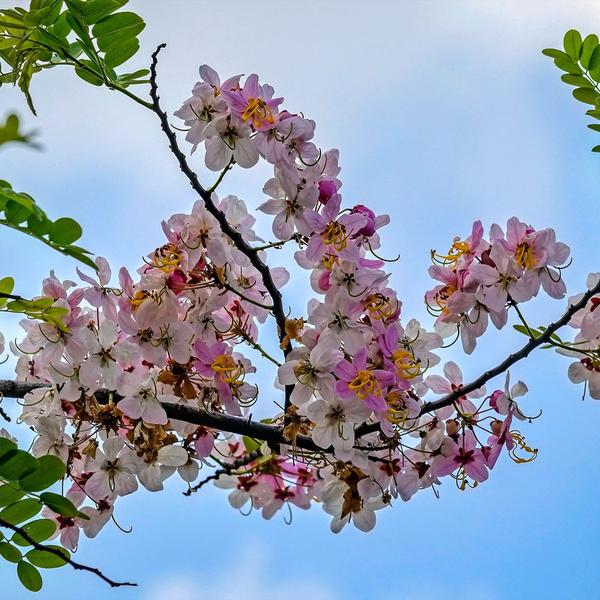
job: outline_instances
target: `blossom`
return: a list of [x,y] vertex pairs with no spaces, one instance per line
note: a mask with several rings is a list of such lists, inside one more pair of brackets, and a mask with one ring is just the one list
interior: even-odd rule
[[115,496],[123,496],[135,492],[138,486],[135,474],[137,470],[137,458],[134,452],[125,445],[125,440],[115,436],[109,438],[104,442],[102,450],[97,449],[95,457],[87,461],[86,470],[93,473],[85,484],[85,492],[98,501]]
[[432,467],[432,473],[436,476],[443,476],[453,472],[459,468],[463,468],[467,476],[478,482],[482,482],[488,479],[487,462],[482,449],[477,447],[478,445],[477,440],[472,432],[468,431],[459,437],[458,442],[456,442],[450,438],[445,439],[441,449],[441,455],[435,458]]
[[371,369],[367,367],[367,350],[361,349],[354,356],[352,362],[345,360],[338,364],[334,372],[338,379],[336,386],[336,392],[342,399],[357,398],[364,402],[368,407],[376,413],[380,413],[388,409],[385,399],[385,390],[396,382],[393,374],[381,369]]

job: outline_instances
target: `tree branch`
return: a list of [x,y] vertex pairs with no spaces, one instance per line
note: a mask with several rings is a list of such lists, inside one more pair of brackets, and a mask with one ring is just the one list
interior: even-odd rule
[[[283,436],[283,426],[274,425],[253,421],[249,418],[238,417],[219,413],[214,413],[198,408],[172,403],[165,402],[161,403],[169,418],[207,427],[221,431],[256,438],[277,445],[293,445],[290,441]],[[0,395],[5,397],[22,398],[28,393],[38,388],[49,387],[48,383],[34,382],[26,382],[7,380],[0,380]],[[327,451],[316,445],[309,436],[298,435],[294,445],[303,450],[322,453]],[[108,391],[99,389],[94,395],[97,401],[102,404],[108,402]],[[114,394],[114,400],[118,402],[120,397]]]
[[[504,360],[496,366],[488,370],[476,379],[438,400],[424,403],[419,416],[424,414],[452,404],[465,395],[480,388],[488,381],[494,377],[508,370],[512,365],[526,357],[535,349],[541,345],[551,341],[551,336],[559,329],[569,322],[576,312],[584,308],[592,297],[600,292],[600,280],[594,287],[584,293],[581,299],[574,304],[569,306],[563,315],[555,322],[550,324],[540,336],[532,339],[519,350],[511,354]],[[359,427],[356,432],[356,438],[379,430],[379,423],[374,423]]]
[[[167,115],[161,107],[156,79],[157,73],[158,53],[167,45],[163,43],[158,46],[152,57],[150,83],[150,95],[152,99],[153,110],[160,119],[162,129],[169,141],[170,148],[177,160],[181,170],[187,178],[191,186],[204,202],[207,210],[218,222],[223,233],[232,241],[236,248],[246,256],[262,277],[264,285],[272,299],[273,303],[272,312],[277,323],[279,339],[283,341],[286,336],[285,328],[286,318],[281,295],[272,278],[270,269],[260,258],[257,251],[250,246],[239,232],[230,225],[224,213],[216,207],[212,200],[210,191],[205,189],[200,182],[197,175],[190,167],[184,154],[178,146],[176,135],[170,126]],[[286,412],[289,405],[289,400],[293,386],[286,386]],[[283,349],[286,356],[292,349],[289,340]]]
[[55,555],[59,557],[76,570],[81,570],[89,572],[95,575],[107,583],[114,588],[127,586],[132,587],[136,587],[138,583],[124,582],[117,582],[109,578],[105,575],[97,568],[88,566],[75,561],[60,551],[52,547],[46,546],[37,542],[22,528],[0,518],[0,527],[8,528],[22,537],[35,549]]

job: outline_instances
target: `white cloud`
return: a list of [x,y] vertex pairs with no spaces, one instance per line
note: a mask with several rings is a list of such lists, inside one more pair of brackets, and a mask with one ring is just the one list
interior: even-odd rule
[[302,577],[301,562],[290,562],[290,568],[294,573],[275,573],[270,563],[270,549],[263,543],[253,539],[242,544],[229,556],[224,556],[222,569],[215,573],[200,569],[198,573],[182,572],[164,574],[148,585],[149,590],[142,600],[206,600],[210,599],[229,600],[291,600],[337,600],[337,596],[324,581],[308,580]]

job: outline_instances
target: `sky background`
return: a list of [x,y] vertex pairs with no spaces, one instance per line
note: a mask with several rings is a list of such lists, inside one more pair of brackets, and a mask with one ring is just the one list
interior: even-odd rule
[[[585,106],[573,100],[543,48],[559,46],[566,29],[600,33],[600,4],[589,1],[392,1],[226,2],[137,0],[129,4],[147,20],[142,49],[131,65],[142,68],[159,41],[169,43],[160,60],[159,81],[164,105],[172,113],[189,94],[201,63],[210,63],[222,76],[256,72],[286,98],[285,106],[316,120],[319,146],[340,148],[345,205],[364,203],[393,217],[383,237],[385,255],[401,254],[401,261],[391,266],[392,281],[403,301],[403,320],[416,316],[430,326],[421,298],[431,284],[426,274],[430,248],[446,249],[454,235],[467,235],[474,219],[503,224],[513,214],[539,228],[553,226],[572,249],[573,266],[564,274],[571,294],[582,290],[587,272],[598,269],[600,157],[590,152],[600,137],[586,128]],[[541,450],[537,461],[519,466],[503,457],[486,484],[462,493],[446,480],[439,501],[427,490],[378,514],[378,528],[366,535],[348,526],[339,536],[329,533],[329,519],[318,506],[305,513],[296,512],[289,527],[278,514],[268,523],[257,514],[244,517],[229,507],[225,493],[209,487],[189,499],[182,496],[183,484],[173,478],[162,493],[140,492],[117,502],[117,520],[131,535],[109,526],[94,540],[84,539],[75,558],[101,568],[109,577],[138,581],[139,588],[111,590],[92,576],[65,568],[46,573],[42,597],[52,599],[184,600],[214,598],[221,600],[340,600],[344,599],[465,600],[600,598],[598,494],[600,405],[587,399],[566,379],[567,360],[544,353],[514,367],[513,378],[524,378],[531,390],[523,406],[534,415],[541,407],[544,416],[521,429],[531,444]],[[69,69],[37,75],[31,88],[40,117],[30,115],[16,89],[0,89],[0,117],[15,109],[23,117],[25,129],[39,129],[43,152],[10,146],[0,152],[0,177],[34,196],[51,217],[72,216],[84,226],[83,245],[120,266],[136,269],[142,256],[164,242],[159,222],[174,212],[189,211],[195,198],[169,152],[154,115],[119,94],[84,84]],[[75,263],[18,234],[1,231],[0,275],[14,275],[19,293],[34,296],[51,267],[63,278],[75,278]],[[524,342],[508,329],[499,335],[490,330],[468,360],[454,346],[444,357],[457,359],[470,380]],[[235,193],[255,208],[262,200],[261,188],[271,171],[264,165],[249,172],[239,169],[227,176],[220,193]],[[532,325],[547,323],[562,313],[565,303],[540,297],[524,308]],[[308,298],[305,272],[297,272],[284,290],[288,304],[300,312]],[[32,596],[19,586],[12,565],[1,563],[2,598],[18,599]],[[15,322],[3,319],[1,327],[10,339],[19,335]],[[258,373],[265,386],[271,385],[273,373],[267,366]],[[191,160],[208,183],[200,155]],[[11,377],[11,361],[0,367],[0,376]],[[266,219],[258,230],[270,238]]]

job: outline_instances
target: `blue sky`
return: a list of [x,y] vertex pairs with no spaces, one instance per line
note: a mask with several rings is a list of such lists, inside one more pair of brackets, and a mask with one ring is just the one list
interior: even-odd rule
[[[141,68],[157,42],[168,41],[160,66],[161,97],[172,111],[188,96],[200,64],[207,62],[223,75],[257,72],[286,98],[286,106],[316,119],[319,145],[340,148],[345,203],[364,202],[393,217],[384,237],[386,255],[403,257],[392,268],[392,280],[404,301],[404,320],[416,316],[430,324],[422,304],[430,248],[445,248],[452,236],[467,234],[475,218],[501,223],[514,214],[540,228],[552,225],[572,249],[574,262],[566,277],[570,292],[581,290],[587,272],[598,269],[600,157],[589,152],[599,136],[585,128],[584,106],[574,101],[551,62],[540,54],[541,48],[559,45],[567,28],[600,33],[600,9],[595,2],[512,1],[326,2],[227,2],[139,0],[131,3],[148,21],[138,62]],[[185,499],[175,479],[162,494],[138,493],[119,502],[117,514],[120,525],[134,528],[129,536],[110,526],[94,541],[84,541],[76,556],[115,577],[138,581],[139,589],[112,591],[93,577],[64,569],[46,574],[42,597],[61,600],[118,598],[124,600],[253,599],[312,599],[490,600],[530,598],[600,598],[600,578],[596,564],[600,526],[596,515],[599,405],[582,397],[566,378],[567,361],[546,353],[513,368],[513,376],[525,379],[531,389],[525,405],[533,414],[541,407],[544,416],[522,430],[541,455],[526,466],[502,460],[488,482],[464,493],[445,482],[439,500],[427,491],[378,515],[378,527],[368,536],[349,528],[334,537],[321,510],[297,513],[290,527],[278,516],[268,523],[255,513],[246,518],[229,508],[225,495],[215,488]],[[85,85],[70,72],[56,70],[36,78],[32,88],[40,117],[29,116],[17,91],[1,89],[0,113],[18,109],[27,127],[40,129],[43,153],[17,148],[1,151],[1,176],[34,196],[52,217],[71,215],[84,226],[84,245],[119,266],[137,267],[143,254],[162,243],[160,219],[190,208],[195,199],[169,153],[154,116],[115,93]],[[36,295],[41,279],[53,266],[61,277],[74,277],[74,263],[10,231],[2,231],[1,275],[14,275],[20,294]],[[451,348],[445,357],[457,359],[470,380],[524,341],[508,330],[497,336],[491,331],[468,360]],[[269,169],[265,166],[251,172],[236,170],[225,181],[221,192],[237,194],[256,207]],[[532,324],[541,324],[561,314],[564,303],[539,298],[525,308]],[[288,303],[300,311],[307,298],[305,274],[300,271],[285,290]],[[7,564],[1,564],[3,598],[27,598]],[[19,334],[15,323],[1,322],[9,338]],[[274,373],[265,367],[258,376],[267,388]],[[192,160],[205,176],[199,156]],[[0,373],[10,376],[10,363]]]

